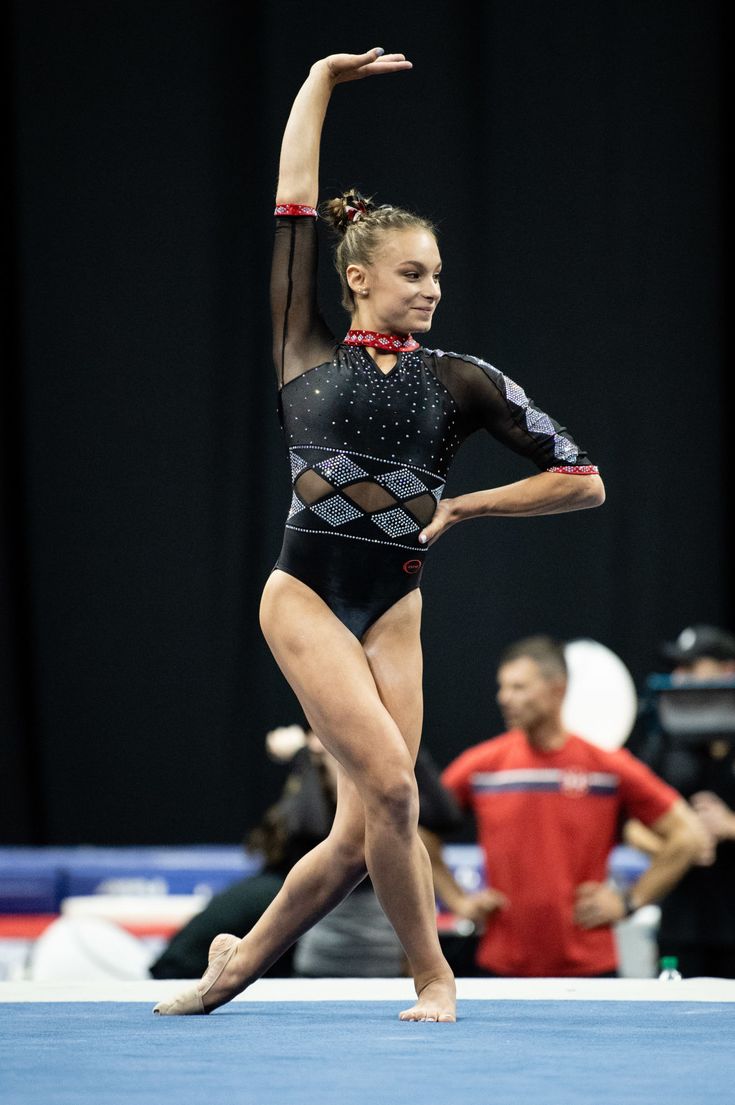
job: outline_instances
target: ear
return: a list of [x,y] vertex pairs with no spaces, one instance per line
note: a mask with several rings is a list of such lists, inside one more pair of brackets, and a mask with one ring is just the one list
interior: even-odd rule
[[360,265],[352,264],[347,266],[345,273],[346,279],[349,286],[353,293],[358,294],[367,287],[367,273],[364,267]]

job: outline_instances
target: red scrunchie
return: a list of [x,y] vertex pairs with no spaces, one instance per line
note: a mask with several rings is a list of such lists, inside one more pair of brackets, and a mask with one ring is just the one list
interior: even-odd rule
[[345,210],[347,218],[350,222],[355,222],[357,221],[368,213],[367,205],[361,200],[355,200],[354,204],[346,204]]

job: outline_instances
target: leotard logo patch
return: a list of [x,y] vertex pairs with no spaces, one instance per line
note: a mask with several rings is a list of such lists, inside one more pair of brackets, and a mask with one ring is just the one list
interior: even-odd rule
[[408,559],[402,566],[402,570],[409,575],[414,575],[421,571],[422,563],[419,559]]

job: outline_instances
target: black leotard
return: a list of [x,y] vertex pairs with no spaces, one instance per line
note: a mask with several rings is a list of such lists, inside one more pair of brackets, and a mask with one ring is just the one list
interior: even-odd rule
[[539,469],[575,473],[596,471],[565,429],[533,404],[521,387],[489,364],[474,357],[424,348],[400,354],[393,369],[383,373],[364,347],[346,345],[335,338],[320,315],[316,302],[317,232],[314,216],[277,217],[271,288],[275,363],[279,387],[279,412],[289,451],[294,492],[277,567],[309,585],[358,639],[390,606],[419,585],[426,550],[417,537],[432,517],[443,490],[449,466],[462,441],[481,426],[508,447],[532,460]]

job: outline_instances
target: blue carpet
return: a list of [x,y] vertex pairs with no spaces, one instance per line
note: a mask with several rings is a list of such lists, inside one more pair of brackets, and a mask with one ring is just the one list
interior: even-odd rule
[[562,1002],[464,1001],[458,1025],[399,1023],[400,1002],[246,1003],[227,1006],[208,1018],[155,1018],[146,1003],[52,1003],[0,1004],[0,1099],[4,1105],[294,1105],[582,1105],[702,1105],[735,1103],[735,1005],[726,1003]]

